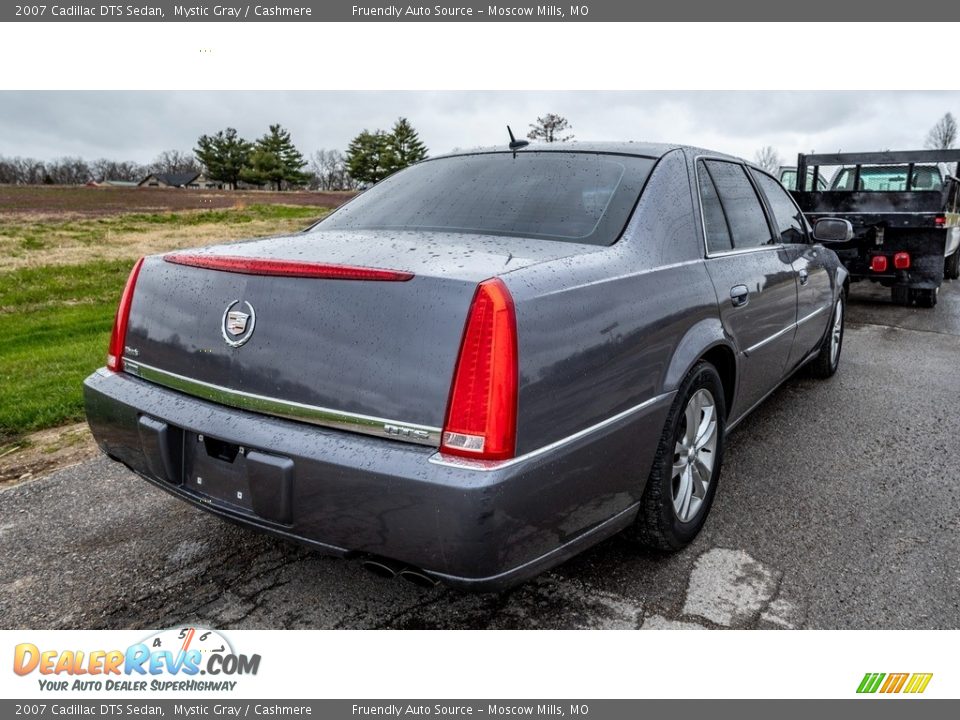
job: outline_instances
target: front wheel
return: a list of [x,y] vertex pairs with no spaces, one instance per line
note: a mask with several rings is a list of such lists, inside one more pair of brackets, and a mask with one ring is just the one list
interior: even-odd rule
[[810,374],[817,378],[824,379],[831,377],[835,374],[838,368],[843,343],[845,316],[845,306],[843,294],[837,299],[827,331],[819,352],[809,366]]
[[690,372],[681,384],[669,413],[642,499],[639,513],[633,529],[634,538],[648,547],[669,551],[679,550],[691,542],[702,528],[714,497],[722,463],[726,409],[722,382],[714,366],[702,360]]

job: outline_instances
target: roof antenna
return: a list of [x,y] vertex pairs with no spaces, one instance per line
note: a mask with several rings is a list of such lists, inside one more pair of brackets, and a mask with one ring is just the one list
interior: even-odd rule
[[509,125],[507,127],[510,139],[509,148],[513,153],[514,158],[516,158],[516,151],[520,149],[529,145],[529,141],[525,140],[517,140],[514,135]]

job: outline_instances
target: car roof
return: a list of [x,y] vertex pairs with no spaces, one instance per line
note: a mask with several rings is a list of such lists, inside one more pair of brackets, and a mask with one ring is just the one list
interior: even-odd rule
[[[694,155],[703,155],[745,162],[742,158],[697,147],[680,144],[625,141],[569,141],[550,143],[532,143],[516,150],[518,154],[528,152],[570,152],[624,154],[658,159],[669,152],[680,149],[685,150]],[[446,157],[503,152],[504,153],[513,152],[505,145],[483,147],[460,150],[437,156],[431,159]]]

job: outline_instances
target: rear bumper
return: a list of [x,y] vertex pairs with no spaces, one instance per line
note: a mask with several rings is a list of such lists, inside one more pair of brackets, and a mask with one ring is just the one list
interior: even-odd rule
[[[876,244],[872,228],[865,231],[850,243],[842,246],[832,247],[849,272],[852,281],[869,280],[890,287],[902,287],[914,289],[933,289],[941,286],[944,275],[944,261],[954,230],[894,228],[886,231],[882,245]],[[901,251],[910,253],[912,266],[906,270],[895,270],[892,266],[893,255]],[[885,255],[888,259],[889,269],[882,273],[873,272],[870,267],[871,258],[875,255]]]
[[[633,520],[672,396],[664,395],[612,421],[550,449],[486,470],[438,461],[432,448],[327,429],[229,408],[156,386],[133,376],[99,370],[86,379],[84,389],[88,420],[100,449],[158,487],[213,514],[341,556],[382,556],[419,568],[450,584],[480,590],[497,590],[527,580],[629,525]],[[235,460],[215,458],[200,436],[244,448]]]

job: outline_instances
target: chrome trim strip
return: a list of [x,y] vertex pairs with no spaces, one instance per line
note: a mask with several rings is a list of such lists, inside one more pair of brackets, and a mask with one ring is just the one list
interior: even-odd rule
[[591,426],[532,451],[507,460],[475,460],[465,457],[447,455],[437,452],[428,459],[430,463],[458,469],[463,469],[479,471],[491,471],[500,470],[532,459],[582,438],[652,406],[666,398],[672,396],[675,392],[669,392],[658,395]]
[[436,448],[440,443],[441,428],[403,422],[272,398],[240,391],[193,379],[132,360],[124,359],[124,369],[127,373],[162,386],[223,405],[326,427],[350,431],[378,437],[409,442]]
[[744,354],[747,355],[775,340],[791,330],[798,328],[802,324],[812,319],[826,310],[826,305],[812,312],[788,326],[782,329],[776,333],[743,351]]
[[730,250],[707,254],[706,259],[718,258],[760,252],[776,250],[780,250],[783,248],[782,244],[777,244],[775,245],[768,245]]
[[772,335],[750,347],[744,350],[743,353],[748,356],[753,352],[770,343],[792,330],[796,330],[797,325],[796,321]]
[[827,310],[827,306],[823,306],[812,312],[800,319],[796,322],[796,326],[800,327],[799,326],[808,321]]

